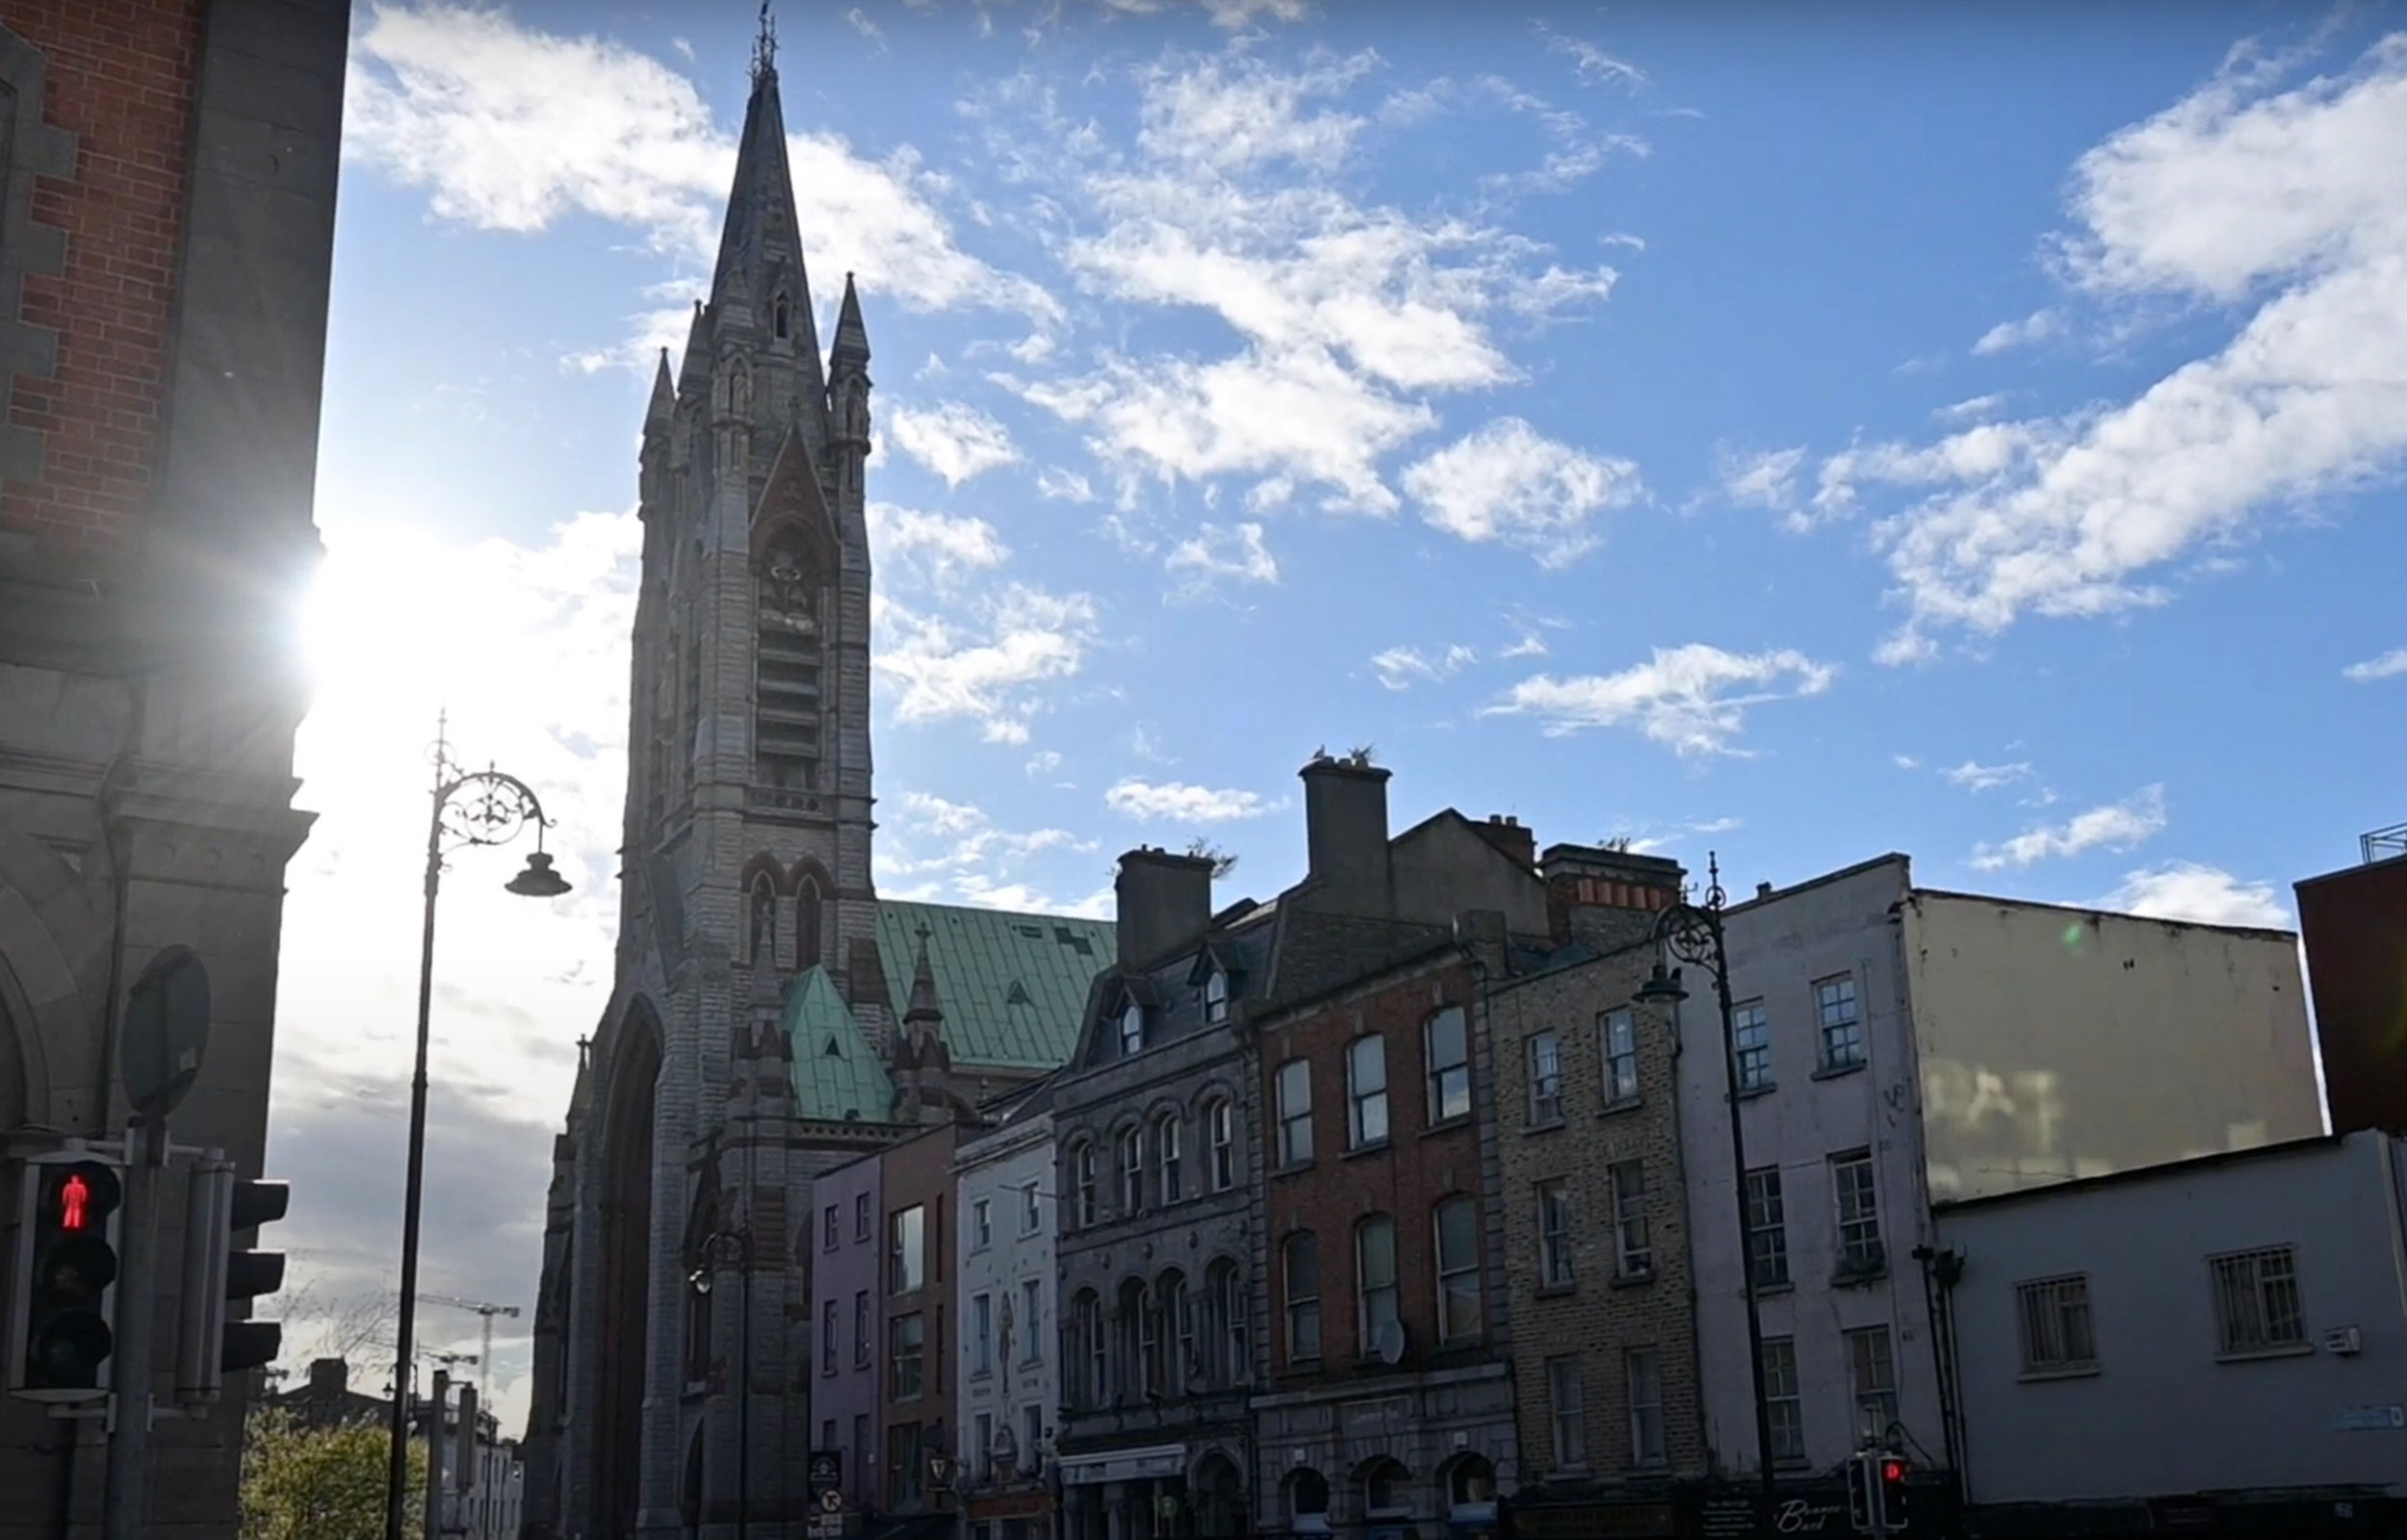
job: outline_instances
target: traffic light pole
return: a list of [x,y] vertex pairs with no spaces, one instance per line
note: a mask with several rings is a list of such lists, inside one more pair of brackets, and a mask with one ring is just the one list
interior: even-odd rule
[[151,1416],[151,1348],[157,1280],[153,1261],[159,1176],[170,1148],[164,1120],[144,1119],[129,1127],[124,1182],[124,1216],[119,1229],[120,1278],[115,1346],[110,1372],[115,1408],[110,1430],[103,1511],[103,1540],[142,1540]]

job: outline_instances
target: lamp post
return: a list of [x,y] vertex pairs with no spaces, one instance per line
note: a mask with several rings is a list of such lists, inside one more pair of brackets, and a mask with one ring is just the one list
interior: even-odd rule
[[430,1006],[437,894],[446,851],[503,844],[514,839],[530,823],[536,829],[536,845],[524,869],[505,884],[506,890],[525,897],[553,898],[568,892],[570,886],[553,867],[553,858],[542,852],[542,832],[550,824],[533,790],[520,779],[498,770],[463,771],[452,757],[444,720],[439,717],[424,874],[424,914],[408,1141],[396,1351],[396,1389],[391,1417],[384,1540],[402,1540],[407,1480],[408,1408],[423,1189]]
[[748,1540],[749,1496],[749,1420],[752,1247],[748,1229],[716,1229],[702,1242],[700,1248],[702,1263],[691,1275],[690,1283],[697,1293],[707,1296],[712,1288],[712,1269],[732,1267],[739,1269],[739,1336],[737,1372],[738,1453],[736,1540]]
[[[1763,1524],[1771,1524],[1776,1502],[1769,1406],[1766,1391],[1759,1288],[1753,1259],[1747,1185],[1747,1159],[1740,1100],[1741,1076],[1738,1065],[1725,934],[1721,914],[1727,898],[1719,880],[1718,859],[1709,853],[1709,886],[1702,906],[1681,901],[1659,913],[1649,939],[1681,964],[1701,964],[1711,970],[1720,1020],[1750,1364]],[[1677,966],[1667,968],[1659,954],[1648,980],[1634,995],[1638,1003],[1675,1003],[1688,998]]]

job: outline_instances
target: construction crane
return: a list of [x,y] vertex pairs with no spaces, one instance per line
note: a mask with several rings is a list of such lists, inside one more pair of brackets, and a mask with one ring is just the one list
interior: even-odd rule
[[421,1293],[415,1296],[420,1302],[443,1305],[473,1313],[480,1317],[482,1324],[480,1353],[471,1361],[477,1363],[489,1386],[493,1378],[492,1350],[494,1321],[497,1316],[517,1319],[521,1314],[520,1307],[475,1300],[438,1294]]

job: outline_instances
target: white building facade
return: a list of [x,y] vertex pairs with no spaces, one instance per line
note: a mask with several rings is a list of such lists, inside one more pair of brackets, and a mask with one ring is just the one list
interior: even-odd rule
[[1960,1278],[1945,1297],[1965,1429],[1967,1495],[1979,1506],[2077,1505],[2058,1527],[2099,1524],[2098,1506],[2182,1505],[2189,1527],[2239,1527],[2240,1508],[2289,1533],[2407,1521],[2407,1266],[2398,1240],[2407,1227],[2407,1143],[2364,1131],[2340,1139],[2321,1138],[1938,1206],[1938,1239],[1962,1256]]
[[964,1540],[1047,1540],[1055,1530],[1048,1463],[1060,1398],[1053,1133],[1048,1084],[1041,1084],[999,1110],[1000,1126],[962,1144],[955,1160],[959,1282],[955,1292],[958,1397],[956,1449]]
[[1933,1334],[1936,1302],[1955,1266],[1933,1231],[1933,1199],[1969,1199],[2321,1134],[2322,1122],[2293,936],[2280,932],[2191,925],[1914,887],[1906,857],[1893,854],[1733,906],[1725,913],[1747,1186],[1745,1228],[1735,1189],[1722,1043],[1709,983],[1693,977],[1681,1016],[1681,1142],[1691,1194],[1700,1379],[1709,1451],[1722,1473],[1755,1471],[1755,1417],[1745,1307],[1745,1268],[1756,1269],[1774,1470],[1801,1478],[1829,1473],[1868,1439],[1879,1439],[1928,1469],[1959,1466],[1961,1420]]

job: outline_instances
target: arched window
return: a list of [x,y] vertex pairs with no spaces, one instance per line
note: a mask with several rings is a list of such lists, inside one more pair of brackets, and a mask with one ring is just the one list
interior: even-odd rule
[[1205,1540],[1219,1540],[1243,1534],[1246,1527],[1246,1509],[1243,1482],[1234,1462],[1215,1451],[1198,1466],[1196,1482],[1196,1533]]
[[1248,1332],[1250,1311],[1240,1272],[1233,1262],[1220,1258],[1206,1271],[1208,1339],[1204,1348],[1207,1356],[1207,1375],[1212,1383],[1225,1388],[1242,1386],[1252,1377]]
[[1132,998],[1125,1004],[1118,1020],[1119,1056],[1123,1058],[1132,1057],[1141,1051],[1144,1045],[1144,1014],[1142,1005]]
[[706,1261],[694,1270],[686,1292],[685,1374],[689,1383],[706,1379],[710,1374],[712,1360],[712,1338],[713,1333],[712,1281],[707,1270],[709,1265]]
[[1204,987],[1204,1007],[1205,1023],[1212,1024],[1226,1023],[1229,1015],[1229,991],[1227,974],[1220,968],[1214,966],[1207,975]]
[[1107,1380],[1105,1370],[1108,1345],[1104,1330],[1100,1298],[1093,1289],[1079,1291],[1073,1300],[1069,1331],[1070,1378],[1074,1404],[1085,1409],[1099,1409],[1105,1403]]
[[817,789],[821,755],[823,634],[820,612],[819,578],[801,545],[782,537],[764,554],[756,577],[755,780],[771,788],[809,791]]
[[786,294],[780,293],[775,298],[773,305],[773,329],[775,338],[782,341],[789,338],[790,322],[789,301]]
[[1307,1467],[1291,1472],[1285,1482],[1286,1505],[1292,1527],[1297,1533],[1326,1534],[1331,1532],[1329,1485],[1325,1477],[1314,1469]]
[[1475,1452],[1466,1452],[1456,1457],[1444,1471],[1441,1485],[1446,1497],[1450,1519],[1465,1522],[1475,1522],[1494,1517],[1495,1488],[1493,1467],[1486,1457]]
[[1371,1519],[1407,1516],[1411,1511],[1410,1476],[1404,1466],[1394,1459],[1382,1457],[1374,1460],[1364,1467],[1359,1477],[1365,1517]]
[[750,889],[747,961],[774,963],[773,941],[776,913],[776,895],[770,879],[765,872],[755,876]]
[[1163,1274],[1155,1289],[1163,1348],[1162,1372],[1155,1380],[1163,1395],[1181,1395],[1201,1380],[1201,1367],[1196,1358],[1197,1346],[1192,1305],[1184,1274],[1175,1269]]
[[1159,1202],[1166,1207],[1184,1199],[1181,1122],[1175,1113],[1162,1115],[1153,1125]]
[[1146,1348],[1149,1336],[1147,1327],[1150,1300],[1142,1279],[1126,1279],[1120,1287],[1115,1315],[1116,1342],[1116,1385],[1124,1401],[1134,1399],[1146,1391]]
[[1291,1363],[1315,1363],[1321,1356],[1320,1294],[1316,1239],[1311,1232],[1298,1232],[1288,1237],[1282,1245],[1282,1268],[1285,1301],[1287,1360]]
[[1119,1216],[1124,1219],[1138,1214],[1143,1208],[1144,1176],[1140,1129],[1132,1125],[1122,1131],[1117,1140],[1116,1164],[1119,1179]]
[[1372,1215],[1360,1220],[1356,1229],[1356,1258],[1359,1306],[1358,1328],[1358,1353],[1363,1357],[1380,1353],[1384,1333],[1399,1325],[1396,1236],[1395,1222],[1389,1215]]
[[1074,1220],[1077,1227],[1086,1228],[1097,1223],[1097,1165],[1095,1145],[1091,1140],[1080,1140],[1071,1150],[1070,1161]]
[[1349,1108],[1349,1148],[1359,1148],[1385,1142],[1388,1137],[1388,1112],[1384,1037],[1374,1034],[1354,1040],[1347,1050]]
[[815,878],[805,876],[797,889],[795,929],[796,935],[795,967],[799,971],[824,962],[822,936],[822,898]]
[[1204,1119],[1208,1145],[1207,1166],[1210,1190],[1215,1193],[1227,1192],[1235,1184],[1235,1146],[1232,1104],[1227,1097],[1218,1097],[1206,1104]]
[[1435,1211],[1435,1246],[1441,1343],[1456,1343],[1478,1337],[1482,1329],[1482,1293],[1480,1275],[1479,1219],[1475,1200],[1467,1194],[1456,1194],[1440,1200]]

